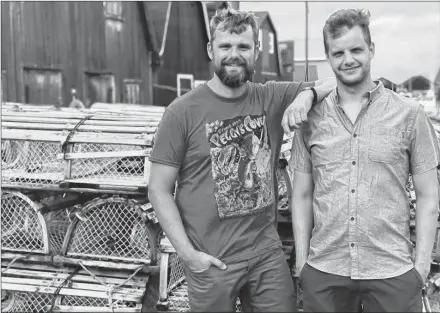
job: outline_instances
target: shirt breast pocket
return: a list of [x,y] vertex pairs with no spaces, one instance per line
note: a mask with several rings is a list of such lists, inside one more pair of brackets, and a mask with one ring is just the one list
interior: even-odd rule
[[371,129],[369,149],[368,155],[370,160],[374,162],[378,162],[390,164],[395,164],[399,160],[400,154],[400,147],[402,142],[402,138],[400,133],[396,130],[392,128],[386,127],[376,127]]

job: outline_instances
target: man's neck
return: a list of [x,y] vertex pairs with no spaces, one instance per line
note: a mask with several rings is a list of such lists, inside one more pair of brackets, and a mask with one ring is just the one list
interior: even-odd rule
[[371,78],[370,78],[355,86],[349,86],[342,84],[338,79],[337,86],[339,103],[342,107],[346,104],[350,105],[357,102],[360,106],[362,98],[365,93],[370,91],[374,89],[376,85]]
[[241,86],[237,88],[231,88],[227,86],[214,74],[213,78],[207,82],[208,86],[217,94],[220,96],[227,98],[237,98],[244,94],[247,88],[246,83]]

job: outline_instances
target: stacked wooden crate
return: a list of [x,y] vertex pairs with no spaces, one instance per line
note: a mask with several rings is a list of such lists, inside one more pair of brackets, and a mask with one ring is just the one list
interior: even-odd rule
[[2,107],[2,265],[2,311],[9,312],[37,311],[70,312],[140,312],[147,282],[150,275],[159,271],[157,241],[161,233],[151,205],[146,197],[149,174],[149,163],[148,158],[153,142],[154,135],[164,110],[159,107],[100,104],[88,110],[60,109],[49,106],[36,106],[6,103]]

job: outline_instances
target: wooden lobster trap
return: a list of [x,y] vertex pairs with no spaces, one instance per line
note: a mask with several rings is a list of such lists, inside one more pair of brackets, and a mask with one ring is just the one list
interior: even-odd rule
[[[11,190],[2,190],[1,197],[2,204],[1,221],[2,232],[1,233],[1,247],[2,251],[18,252],[29,252],[41,254],[55,254],[60,253],[70,222],[68,215],[75,210],[75,205],[81,203],[82,199],[76,197],[60,199],[58,201],[45,203],[45,199],[33,200],[28,196],[20,192]],[[66,209],[57,210],[60,206]]]
[[149,276],[138,269],[129,271],[122,269],[118,271],[113,271],[93,268],[80,263],[75,267],[58,267],[45,264],[32,264],[21,262],[6,265],[6,262],[2,262],[2,312],[141,312],[142,301]]
[[107,111],[103,113],[94,112],[54,111],[17,112],[13,111],[4,111],[2,117],[2,185],[11,188],[21,188],[63,190],[69,189],[74,190],[80,188],[84,191],[116,191],[129,193],[144,192],[148,181],[149,169],[148,157],[150,153],[154,136],[162,114],[155,109],[151,112],[135,115],[127,113]]
[[62,248],[62,254],[70,259],[81,259],[94,260],[98,263],[116,266],[120,265],[125,266],[122,262],[152,265],[157,264],[157,235],[159,227],[151,203],[141,203],[122,197],[115,196],[106,198],[95,198],[83,206],[72,217],[72,222],[69,226]]

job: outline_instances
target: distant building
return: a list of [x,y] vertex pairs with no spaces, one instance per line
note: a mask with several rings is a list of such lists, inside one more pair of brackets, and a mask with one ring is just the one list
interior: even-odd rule
[[[312,81],[323,78],[334,77],[334,74],[331,67],[328,62],[326,58],[308,58],[308,77],[307,81]],[[306,80],[306,61],[303,57],[302,59],[295,59],[294,74],[294,81],[302,81]]]
[[378,80],[382,81],[383,84],[385,88],[389,89],[393,91],[396,91],[397,89],[397,84],[394,83],[387,79],[383,77],[379,78]]
[[282,67],[282,72],[284,82],[285,81],[292,81],[294,77],[294,65],[295,67],[294,58],[294,41],[290,40],[291,41],[280,41],[279,44],[280,55]]
[[6,101],[39,104],[68,106],[72,99],[71,88],[75,89],[78,93],[74,96],[88,107],[95,102],[113,103],[118,102],[151,104],[153,100],[153,77],[158,64],[158,52],[154,43],[154,34],[143,2],[113,1],[57,1],[53,2],[35,1],[3,1],[1,5],[2,51],[2,99]]
[[260,53],[256,63],[256,70],[252,81],[263,83],[270,80],[281,80],[282,76],[281,60],[279,52],[277,33],[270,15],[267,11],[252,12],[257,16],[259,24],[259,33]]
[[159,54],[161,61],[161,66],[157,69],[154,87],[154,105],[167,106],[178,96],[183,94],[193,88],[196,81],[207,81],[212,75],[213,69],[209,58],[206,51],[206,46],[210,39],[208,10],[205,3],[198,1],[171,1],[167,2],[153,1],[145,1],[144,3],[149,13],[148,17],[153,23],[157,42],[159,47]]
[[419,75],[411,77],[403,82],[399,84],[399,88],[405,89],[409,92],[418,91],[424,91],[432,89],[432,86],[433,82],[432,82],[427,78],[423,76]]
[[434,88],[436,96],[437,104],[437,106],[440,106],[440,67],[439,70],[434,80]]

